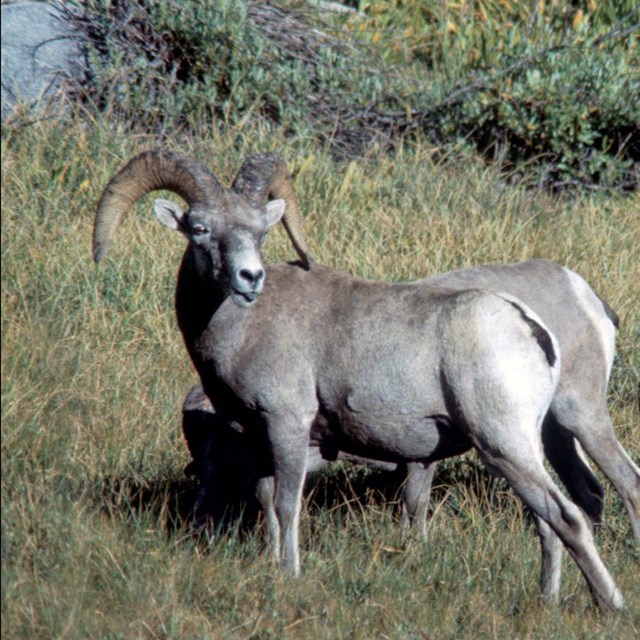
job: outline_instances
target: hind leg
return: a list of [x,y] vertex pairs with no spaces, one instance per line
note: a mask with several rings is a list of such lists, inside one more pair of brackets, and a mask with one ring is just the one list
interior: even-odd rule
[[547,523],[537,515],[533,515],[541,545],[541,567],[540,586],[542,598],[547,602],[554,603],[558,600],[560,591],[562,564],[562,554],[563,548],[561,540]]
[[544,420],[542,434],[545,456],[567,489],[571,498],[586,514],[594,524],[600,523],[602,519],[604,489],[592,471],[578,447],[574,437],[563,428],[550,411]]
[[561,424],[576,437],[585,450],[606,477],[610,480],[621,497],[629,514],[632,530],[637,541],[640,542],[640,470],[616,438],[610,416],[606,406],[586,407],[584,402],[567,403],[561,410],[554,412]]
[[[562,541],[585,577],[595,601],[601,608],[618,610],[624,607],[624,600],[614,581],[599,555],[594,543],[591,529],[585,517],[578,507],[563,495],[544,467],[539,449],[530,445],[525,433],[522,437],[517,437],[517,430],[508,430],[510,442],[504,440],[491,443],[485,443],[479,447],[482,457],[490,467],[497,470],[504,475],[514,490],[544,524],[538,529],[541,534],[541,545],[545,544],[546,524]],[[552,593],[556,586],[552,583],[549,588]]]
[[[542,436],[545,455],[568,491],[572,499],[583,511],[593,524],[601,522],[604,492],[603,488],[577,447],[574,437],[566,432],[549,411],[543,423]],[[553,530],[546,522],[536,515],[535,518],[536,526],[541,543],[542,559],[541,577],[540,581],[542,597],[549,602],[557,601],[560,589],[562,564],[562,543]]]

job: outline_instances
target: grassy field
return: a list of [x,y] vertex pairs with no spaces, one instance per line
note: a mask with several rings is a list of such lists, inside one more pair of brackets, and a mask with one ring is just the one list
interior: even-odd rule
[[[428,545],[399,546],[397,502],[385,500],[364,478],[336,470],[319,480],[302,523],[303,577],[285,581],[274,573],[259,532],[232,533],[206,547],[189,539],[180,521],[194,486],[181,474],[188,457],[179,426],[181,400],[195,378],[173,317],[174,280],[183,244],[154,221],[148,197],[122,225],[110,254],[98,270],[91,262],[90,237],[96,200],[112,173],[134,153],[153,145],[154,141],[76,119],[66,123],[52,121],[2,132],[2,638],[13,639],[352,638],[434,639],[445,638],[632,638],[640,635],[640,555],[618,496],[608,487],[605,522],[596,536],[599,548],[628,600],[629,611],[617,616],[602,616],[592,609],[587,587],[573,564],[566,562],[560,607],[543,609],[537,598],[539,551],[534,531],[520,505],[502,486],[477,470],[473,456],[447,465],[437,481]],[[287,143],[261,130],[220,132],[208,127],[195,141],[175,140],[172,147],[206,160],[224,181],[231,179],[245,153],[279,148],[294,172],[312,249],[319,261],[364,276],[388,280],[408,279],[472,264],[548,257],[579,271],[622,317],[617,359],[610,389],[610,405],[619,437],[636,461],[640,458],[640,215],[640,197],[586,197],[563,200],[502,183],[494,171],[475,159],[435,162],[431,148],[420,143],[398,150],[393,158],[375,155],[340,165],[315,147]],[[269,261],[294,257],[280,228],[264,245]]]

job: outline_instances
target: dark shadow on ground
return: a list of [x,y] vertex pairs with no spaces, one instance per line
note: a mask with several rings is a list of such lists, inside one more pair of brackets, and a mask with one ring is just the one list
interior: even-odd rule
[[[160,520],[168,535],[190,534],[198,483],[196,479],[185,477],[162,477],[150,480],[124,476],[104,478],[102,485],[102,506],[104,513],[115,519],[129,520],[144,516],[156,521]],[[307,480],[304,493],[306,507],[312,515],[328,510],[345,512],[370,507],[393,509],[395,517],[400,518],[402,488],[406,471],[401,467],[395,471],[372,470],[362,465],[339,462],[311,475]],[[432,507],[446,500],[447,509],[454,514],[465,506],[458,496],[472,494],[485,510],[504,508],[508,502],[514,499],[503,480],[492,477],[474,458],[463,458],[440,465],[434,479],[431,501]],[[208,525],[207,535],[238,534],[242,536],[254,530],[260,518],[260,506],[254,494],[227,483],[216,491],[216,501]]]

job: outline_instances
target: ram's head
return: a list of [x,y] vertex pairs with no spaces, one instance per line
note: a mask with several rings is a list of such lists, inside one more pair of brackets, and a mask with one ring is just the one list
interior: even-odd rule
[[187,156],[165,151],[149,151],[136,156],[111,179],[100,200],[94,224],[93,253],[96,263],[106,253],[118,225],[129,208],[144,195],[160,189],[174,192],[186,201],[187,209],[169,200],[159,199],[154,202],[155,215],[168,228],[179,231],[188,239],[198,273],[212,280],[220,291],[229,294],[238,306],[247,307],[254,303],[263,286],[265,274],[261,259],[260,246],[268,229],[281,219],[304,266],[308,267],[311,260],[290,175],[279,153],[259,154],[246,158],[230,189],[225,189],[205,165]]

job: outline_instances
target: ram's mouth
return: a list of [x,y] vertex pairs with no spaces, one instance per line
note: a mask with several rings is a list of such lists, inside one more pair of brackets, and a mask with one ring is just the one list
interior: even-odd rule
[[234,289],[231,294],[231,298],[236,305],[242,308],[247,308],[251,306],[256,302],[259,292],[253,291],[239,291]]

